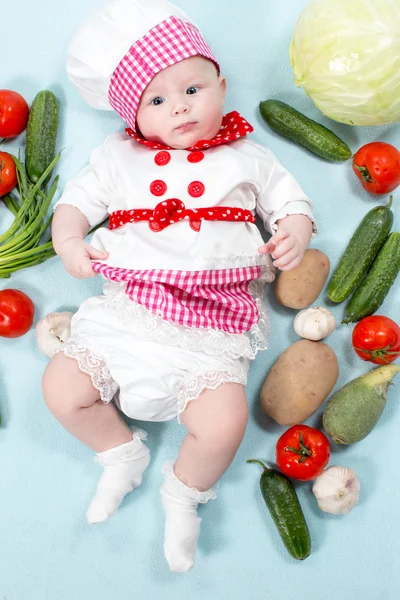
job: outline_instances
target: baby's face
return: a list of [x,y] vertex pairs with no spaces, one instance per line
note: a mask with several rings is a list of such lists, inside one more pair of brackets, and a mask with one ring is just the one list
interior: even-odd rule
[[215,65],[211,61],[200,56],[194,56],[164,69],[155,76],[145,90],[141,98],[137,114],[137,123],[141,133],[147,140],[159,142],[176,149],[182,149],[192,146],[201,139],[211,139],[218,133],[222,120],[226,86],[226,82],[224,76],[218,76]]

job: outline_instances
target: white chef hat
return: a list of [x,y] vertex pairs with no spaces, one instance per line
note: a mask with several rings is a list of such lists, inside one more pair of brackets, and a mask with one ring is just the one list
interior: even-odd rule
[[114,109],[132,129],[136,130],[136,114],[142,93],[154,76],[163,69],[192,56],[200,55],[213,61],[219,73],[219,65],[197,27],[183,11],[166,0],[105,0],[98,5],[76,31],[69,45],[67,59],[67,73],[85,101],[95,108],[110,110]]

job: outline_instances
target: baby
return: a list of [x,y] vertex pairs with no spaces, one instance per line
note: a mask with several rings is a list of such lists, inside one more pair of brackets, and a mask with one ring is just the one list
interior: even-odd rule
[[[218,63],[198,29],[181,10],[164,0],[110,0],[92,13],[76,33],[70,45],[67,66],[69,76],[85,100],[93,107],[117,111],[128,125],[126,132],[113,134],[92,153],[89,165],[67,185],[55,208],[52,231],[54,247],[69,274],[84,279],[100,273],[106,279],[103,294],[85,301],[73,317],[71,336],[49,364],[43,378],[43,393],[48,408],[64,427],[95,452],[103,473],[87,512],[88,523],[103,522],[115,513],[126,494],[139,486],[150,459],[144,430],[129,428],[121,414],[140,421],[166,421],[176,418],[188,429],[177,459],[165,463],[161,497],[166,516],[164,550],[171,571],[188,571],[194,564],[201,519],[197,515],[198,505],[216,497],[216,484],[230,465],[244,436],[248,415],[245,387],[250,360],[267,347],[268,317],[263,301],[263,286],[274,279],[276,267],[283,271],[297,267],[315,230],[311,201],[269,150],[247,139],[253,127],[235,111],[223,115],[226,85]],[[272,237],[265,245],[254,220],[257,212]],[[90,229],[108,217],[109,227],[97,229],[90,244],[83,240]]]

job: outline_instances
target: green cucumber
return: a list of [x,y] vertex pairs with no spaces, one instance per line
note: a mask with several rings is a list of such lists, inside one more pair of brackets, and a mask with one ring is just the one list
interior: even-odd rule
[[371,315],[380,307],[394,282],[400,270],[400,232],[393,232],[387,238],[366,276],[352,297],[348,305],[346,318],[342,321],[343,323],[356,322],[367,316]]
[[262,117],[272,129],[296,143],[305,147],[315,154],[329,161],[343,161],[347,160],[352,156],[352,152],[346,143],[344,142],[329,129],[307,117],[292,107],[282,101],[270,99],[259,103],[259,109]]
[[380,366],[350,381],[332,395],[327,404],[323,414],[323,426],[325,430],[335,443],[347,445],[360,441],[370,433],[377,423],[382,413],[386,403],[387,390],[394,376],[400,371],[400,367],[393,364]]
[[393,214],[390,209],[392,202],[392,195],[387,205],[373,208],[364,217],[351,238],[335,271],[328,286],[328,296],[331,301],[338,303],[346,299],[355,289],[368,271],[390,232],[393,222]]
[[48,90],[43,90],[38,93],[34,99],[31,107],[27,125],[26,138],[26,168],[29,179],[32,183],[36,183],[54,159],[58,127],[58,103],[54,94]]
[[309,531],[302,509],[292,482],[283,474],[273,469],[267,468],[260,460],[249,459],[246,463],[256,463],[261,465],[263,469],[260,480],[260,486],[263,497],[285,546],[292,557],[298,560],[303,560],[309,556],[311,551],[311,543]]

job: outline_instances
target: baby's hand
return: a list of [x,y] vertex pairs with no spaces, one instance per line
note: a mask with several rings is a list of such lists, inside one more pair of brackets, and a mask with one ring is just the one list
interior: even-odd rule
[[104,260],[108,257],[108,253],[96,249],[79,238],[70,238],[64,242],[58,251],[58,255],[60,256],[66,270],[72,276],[80,279],[93,277],[97,274],[92,268],[91,259],[100,259]]
[[259,248],[260,254],[270,254],[274,260],[273,265],[283,271],[289,271],[297,267],[303,259],[304,254],[312,235],[312,223],[310,219],[303,215],[290,215],[278,221],[278,228],[276,232],[267,243]]

